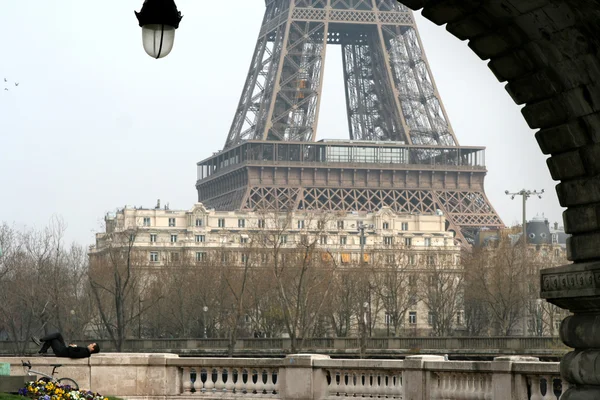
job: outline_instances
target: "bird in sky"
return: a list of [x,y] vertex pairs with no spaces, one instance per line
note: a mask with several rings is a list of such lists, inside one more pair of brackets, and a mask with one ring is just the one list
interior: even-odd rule
[[7,78],[4,78],[4,82],[7,82]]
[[17,82],[15,82],[15,86],[19,86],[19,83]]
[[3,90],[7,91],[10,89],[6,88]]

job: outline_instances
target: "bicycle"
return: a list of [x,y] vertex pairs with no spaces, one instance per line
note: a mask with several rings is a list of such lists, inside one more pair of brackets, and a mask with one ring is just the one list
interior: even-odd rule
[[70,378],[62,378],[58,379],[55,377],[57,369],[63,365],[61,364],[49,364],[53,367],[51,375],[49,375],[40,371],[33,370],[30,361],[25,362],[24,363],[22,359],[22,366],[27,368],[25,371],[28,376],[36,375],[40,375],[43,377],[38,380],[40,380],[63,386],[70,386],[74,390],[79,390],[79,387],[76,381]]

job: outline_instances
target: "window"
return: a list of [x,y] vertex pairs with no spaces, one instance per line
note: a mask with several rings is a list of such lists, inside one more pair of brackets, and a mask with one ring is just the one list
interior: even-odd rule
[[387,237],[384,237],[384,245],[385,245],[389,246],[393,244],[393,237],[389,236],[385,236]]
[[225,226],[225,219],[223,218],[219,218],[218,221],[218,227],[220,228],[224,228]]
[[228,261],[229,257],[228,253],[224,252],[221,252],[221,262],[223,263]]
[[203,225],[203,220],[199,218],[198,217],[195,221],[195,226],[198,227],[202,227]]
[[240,239],[240,243],[243,244],[247,244],[248,242],[248,237],[246,236],[241,236]]
[[249,260],[249,255],[245,253],[242,253],[241,256],[241,262],[244,263],[248,262]]
[[297,225],[299,230],[300,229],[304,229],[305,227],[305,221],[303,220],[298,220]]
[[301,235],[300,238],[300,242],[301,244],[306,246],[307,244],[308,246],[308,236],[306,235]]
[[427,264],[428,266],[432,266],[435,265],[435,256],[427,256]]
[[408,315],[409,320],[409,324],[416,324],[417,322],[417,312],[415,311],[409,311],[409,317]]
[[204,252],[196,252],[196,261],[201,262],[207,261],[206,260],[206,253]]
[[268,255],[265,253],[261,253],[261,262],[263,263],[267,263],[268,261]]
[[150,234],[150,242],[152,243],[156,243],[157,239],[157,235],[155,234]]
[[409,265],[416,265],[416,257],[413,253],[413,255],[409,255]]
[[460,326],[463,324],[463,311],[458,311],[456,317],[456,323],[459,327]]
[[171,243],[176,243],[177,241],[177,236],[176,234],[172,234],[171,237]]
[[555,249],[554,254],[555,252],[555,257],[560,257],[560,249]]
[[131,243],[135,242],[136,236],[134,234],[130,234],[129,238],[129,242]]
[[386,312],[385,315],[385,324],[388,326],[392,324],[392,314],[388,312]]
[[342,263],[346,264],[350,263],[351,259],[351,255],[348,253],[342,253],[341,255],[341,259]]
[[364,236],[360,236],[359,240],[359,244],[364,245],[366,245],[367,238]]
[[417,282],[417,276],[413,274],[409,275],[409,285],[411,286],[415,286]]
[[259,219],[258,222],[258,227],[262,229],[264,229],[266,227],[266,223],[264,219]]
[[431,311],[429,311],[428,314],[428,324],[431,326],[433,326],[435,322],[435,313]]
[[337,221],[337,225],[338,229],[344,229],[344,221]]
[[430,275],[428,278],[428,283],[430,287],[435,287],[436,285],[436,280],[437,280],[435,275]]
[[143,225],[146,226],[151,226],[151,218],[149,217],[144,217],[143,220]]
[[321,230],[325,228],[325,221],[318,221],[317,224],[318,229]]
[[174,218],[169,218],[168,221],[168,226],[171,227],[175,227],[176,225],[176,219]]
[[406,246],[410,247],[412,244],[412,238],[404,238],[404,242],[405,246]]
[[286,244],[287,242],[287,235],[281,235],[280,238],[280,243],[282,244]]
[[383,228],[384,230],[388,230],[389,228],[389,223],[387,222],[383,222]]
[[395,256],[392,254],[387,254],[386,257],[386,262],[390,264],[396,263],[395,262]]
[[158,262],[159,260],[158,252],[150,252],[150,261],[153,262]]
[[170,260],[173,262],[178,262],[180,258],[180,254],[177,252],[171,252],[170,255]]
[[424,238],[424,246],[429,247],[431,246],[431,238]]
[[347,243],[347,237],[345,236],[341,236],[340,235],[339,240],[340,245],[346,245]]
[[205,235],[195,235],[195,241],[198,243],[204,243],[205,241]]
[[320,239],[320,244],[322,245],[326,245],[327,243],[327,236],[321,236]]
[[238,227],[240,228],[244,228],[245,226],[245,219],[238,219]]
[[408,225],[408,223],[404,222],[402,223],[401,224],[401,230],[403,231],[407,231],[409,230]]

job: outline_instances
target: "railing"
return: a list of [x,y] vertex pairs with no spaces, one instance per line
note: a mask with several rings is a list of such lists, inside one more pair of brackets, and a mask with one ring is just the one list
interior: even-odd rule
[[[493,356],[518,354],[524,355],[560,357],[569,350],[557,337],[409,337],[393,338],[367,338],[366,343],[366,354],[373,356],[387,354],[444,354]],[[189,355],[225,355],[228,347],[228,339],[129,339],[124,342],[123,352],[170,352]],[[236,341],[234,354],[246,356],[265,354],[274,355],[283,355],[291,353],[292,343],[291,339],[281,338],[243,338]],[[302,343],[298,339],[296,343],[296,349],[322,354],[358,354],[360,342],[357,338],[306,338]],[[16,354],[16,349],[26,348],[30,351],[34,350],[35,344],[24,342],[0,341],[0,354],[9,355]],[[107,340],[96,340],[105,353],[115,351],[114,343]],[[80,343],[86,340],[72,340]],[[297,346],[302,345],[302,350]]]
[[[181,357],[171,354],[100,354],[84,360],[61,359],[63,373],[74,378],[86,389],[123,398],[161,398],[171,400],[197,398],[230,400],[247,398],[274,399],[331,400],[350,397],[424,400],[514,400],[558,400],[569,386],[560,379],[558,363],[541,362],[533,357],[499,357],[492,361],[481,362],[463,361],[447,361],[441,356],[412,356],[402,360],[360,360],[334,359],[321,355],[298,354],[276,359],[213,358]],[[59,360],[50,357],[29,358],[33,365],[43,371]],[[0,359],[11,364],[11,373],[17,375],[22,372],[20,357]]]

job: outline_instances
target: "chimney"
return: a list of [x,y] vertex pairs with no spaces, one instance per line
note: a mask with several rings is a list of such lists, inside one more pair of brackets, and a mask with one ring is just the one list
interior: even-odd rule
[[158,209],[160,209],[161,205],[160,207],[160,199],[158,199],[157,202],[157,204],[155,208]]
[[559,224],[560,223],[556,222],[554,224],[554,229],[557,230],[559,229]]

